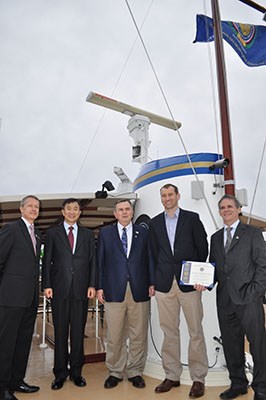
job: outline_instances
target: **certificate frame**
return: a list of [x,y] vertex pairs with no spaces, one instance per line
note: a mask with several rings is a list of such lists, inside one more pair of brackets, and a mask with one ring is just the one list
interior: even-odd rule
[[208,288],[213,288],[214,284],[215,263],[191,261],[185,260],[182,262],[182,266],[179,284],[187,286],[193,286],[196,284],[200,284]]

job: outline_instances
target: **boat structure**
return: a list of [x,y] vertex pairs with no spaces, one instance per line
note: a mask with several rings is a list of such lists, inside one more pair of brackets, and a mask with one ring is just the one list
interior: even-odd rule
[[[174,130],[182,127],[180,122],[170,120],[107,97],[90,92],[86,101],[96,104],[124,113],[130,116],[127,127],[134,143],[132,147],[132,162],[140,162],[140,171],[134,182],[121,182],[117,194],[121,196],[129,189],[123,185],[131,185],[132,190],[136,195],[134,215],[135,222],[148,228],[150,218],[161,212],[162,208],[159,191],[162,186],[167,183],[172,183],[177,186],[181,195],[180,206],[198,213],[204,225],[209,237],[220,225],[217,203],[224,193],[224,180],[223,169],[226,165],[226,161],[218,153],[205,153],[187,154],[166,158],[148,161],[148,148],[150,144],[149,129],[154,124],[158,124]],[[203,292],[204,316],[203,322],[209,362],[209,371],[206,384],[222,386],[228,384],[227,372],[224,359],[216,313],[215,290]],[[160,379],[164,379],[164,372],[161,365],[160,351],[163,338],[162,330],[160,330],[156,302],[153,297],[151,304],[150,324],[148,352],[145,374]],[[184,319],[182,314],[180,329],[182,360],[184,367],[182,378],[183,383],[191,384],[187,366],[188,335]],[[242,190],[240,196],[246,193]]]
[[[113,209],[115,202],[119,199],[130,199],[134,205],[134,221],[148,228],[150,219],[163,210],[160,200],[160,188],[167,183],[172,183],[177,186],[181,195],[180,207],[199,213],[209,238],[216,230],[221,228],[222,224],[218,211],[218,202],[224,193],[235,194],[243,207],[247,206],[247,192],[245,188],[238,188],[235,182],[234,174],[233,155],[231,149],[231,142],[230,121],[223,116],[229,114],[226,84],[224,73],[217,61],[217,72],[220,100],[220,109],[222,125],[223,147],[221,151],[206,152],[201,147],[200,136],[198,142],[199,151],[191,153],[183,145],[183,153],[167,157],[150,160],[149,156],[150,138],[150,132],[156,126],[164,130],[169,129],[182,140],[182,122],[176,121],[171,112],[168,118],[123,102],[102,94],[93,91],[89,92],[86,99],[89,107],[100,106],[124,114],[121,118],[128,117],[127,126],[128,132],[133,141],[131,161],[139,164],[139,172],[133,181],[120,166],[115,166],[113,171],[119,180],[119,184],[115,191],[110,181],[103,182],[102,190],[91,193],[63,193],[55,195],[38,195],[43,204],[37,224],[40,229],[45,230],[49,226],[58,221],[61,201],[67,197],[76,197],[81,199],[82,209],[82,223],[95,231],[96,238],[100,227],[114,222]],[[224,356],[216,312],[216,293],[215,289],[203,293],[204,316],[203,323],[209,363],[209,371],[205,381],[207,386],[219,386],[228,385],[229,381]],[[156,303],[154,297],[151,302],[150,325],[148,343],[148,351],[145,374],[160,379],[164,379],[164,372],[162,366],[160,353],[163,335],[160,329]],[[19,201],[17,196],[1,196],[0,201],[1,218],[0,224],[16,219],[19,215],[18,210]],[[184,366],[181,381],[185,384],[191,384],[187,363],[188,334],[183,314],[180,323],[182,362]],[[215,34],[215,41],[220,47],[216,52],[223,52],[220,28],[220,21],[218,1],[212,0],[213,19],[218,30]],[[251,223],[259,227],[262,231],[266,231],[266,219],[246,213],[243,209],[242,218],[244,222]],[[252,369],[252,361],[247,354],[247,370],[250,365],[249,373]],[[160,140],[164,141],[163,134]]]
[[[218,211],[218,202],[224,193],[236,195],[242,206],[247,206],[247,192],[245,188],[239,189],[235,185],[229,111],[222,39],[220,14],[218,1],[212,0],[212,8],[215,36],[217,76],[223,149],[222,154],[202,152],[190,154],[186,152],[180,155],[149,161],[148,149],[150,144],[149,127],[155,124],[178,132],[181,127],[181,123],[175,120],[170,109],[171,120],[97,93],[90,92],[87,98],[88,102],[125,114],[130,117],[127,127],[130,136],[133,140],[132,153],[132,161],[140,163],[141,167],[138,175],[132,184],[134,192],[139,196],[135,206],[135,221],[148,227],[150,218],[162,211],[159,193],[161,187],[167,183],[172,183],[177,186],[181,194],[180,207],[198,212],[210,239],[211,234],[222,226]],[[229,383],[216,314],[215,290],[203,292],[204,316],[203,322],[209,362],[209,371],[206,381],[207,386],[225,385]],[[163,338],[163,334],[159,328],[157,308],[153,298],[151,304],[150,329],[148,355],[145,372],[148,375],[162,379],[165,377],[161,364],[160,350]],[[188,335],[183,315],[180,328],[182,361],[184,368],[181,379],[183,383],[191,384],[187,366]],[[265,231],[266,222],[263,218],[249,217],[242,214],[243,221],[255,224]],[[246,359],[247,375],[252,372],[252,358],[247,352]]]

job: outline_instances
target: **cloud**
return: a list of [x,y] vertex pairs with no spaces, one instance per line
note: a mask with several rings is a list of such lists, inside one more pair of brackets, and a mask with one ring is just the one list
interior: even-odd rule
[[[131,163],[131,141],[126,128],[128,120],[126,116],[107,111],[103,117],[104,110],[85,101],[87,94],[92,90],[147,110],[169,117],[167,109],[141,44],[137,40],[126,66],[122,69],[137,35],[125,3],[105,0],[89,2],[84,0],[15,0],[1,3],[0,24],[1,28],[0,43],[1,50],[0,83],[0,115],[3,124],[0,135],[1,157],[1,194],[36,192],[95,191],[106,178],[116,181],[112,174],[114,165],[122,166],[132,179],[137,175],[138,165]],[[175,118],[182,121],[181,132],[189,152],[216,151],[215,124],[207,45],[193,44],[196,13],[204,13],[198,1],[176,0],[165,0],[161,2],[153,2],[142,29],[144,40]],[[251,199],[265,132],[263,108],[266,102],[265,85],[265,68],[247,68],[229,46],[225,44],[227,72],[237,187],[247,187]],[[176,133],[151,125],[150,130],[151,145],[150,158],[156,158],[185,153]],[[221,18],[263,24],[260,14],[237,2],[233,4],[230,0],[224,0],[221,5]],[[137,23],[141,24],[151,3],[135,0],[131,4]],[[263,189],[261,184],[254,212],[264,214]],[[265,182],[265,162],[260,182]],[[214,48],[210,45],[211,54]]]

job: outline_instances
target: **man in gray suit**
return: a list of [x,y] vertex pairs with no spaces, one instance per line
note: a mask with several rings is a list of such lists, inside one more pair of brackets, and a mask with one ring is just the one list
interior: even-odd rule
[[20,206],[21,218],[17,221],[5,225],[0,231],[0,400],[17,400],[12,392],[32,393],[38,391],[40,387],[27,384],[24,380],[31,344],[35,321],[37,313],[39,288],[39,265],[41,242],[41,233],[36,229],[34,229],[34,222],[39,214],[40,201],[37,197],[30,195],[22,199]]
[[212,236],[211,241],[210,261],[215,263],[215,279],[218,283],[217,290],[217,306],[218,316],[225,356],[231,382],[230,388],[220,394],[220,399],[233,399],[247,392],[248,381],[245,374],[245,359],[244,346],[245,334],[249,342],[250,350],[254,363],[252,387],[255,393],[254,400],[266,400],[266,345],[265,318],[263,306],[263,300],[266,289],[266,247],[261,231],[252,226],[241,223],[239,217],[241,210],[241,205],[235,197],[230,195],[224,195],[218,203],[219,211],[224,223],[224,227]]

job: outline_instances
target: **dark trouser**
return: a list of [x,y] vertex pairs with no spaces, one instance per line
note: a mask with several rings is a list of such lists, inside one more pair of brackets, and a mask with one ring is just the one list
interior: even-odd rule
[[[88,309],[88,300],[78,300],[71,294],[64,300],[57,299],[52,301],[52,310],[55,338],[55,344],[54,367],[53,371],[56,378],[65,379],[69,374],[71,378],[80,377],[83,364],[84,364],[84,348],[83,344],[84,340],[84,333]],[[70,335],[70,354],[68,348],[68,338]],[[69,371],[68,364],[70,368]]]
[[31,344],[37,312],[37,307],[35,302],[33,306],[27,307],[12,307],[0,306],[0,390],[4,390],[7,389],[11,391],[15,390],[20,385],[24,378],[26,371]]
[[265,316],[262,301],[258,301],[243,305],[235,305],[231,303],[226,309],[218,306],[218,315],[227,367],[229,371],[229,376],[233,386],[247,386],[247,379],[245,373],[245,361],[244,344],[245,334],[249,342],[250,350],[254,363],[252,387],[254,391],[266,394],[266,343]]

